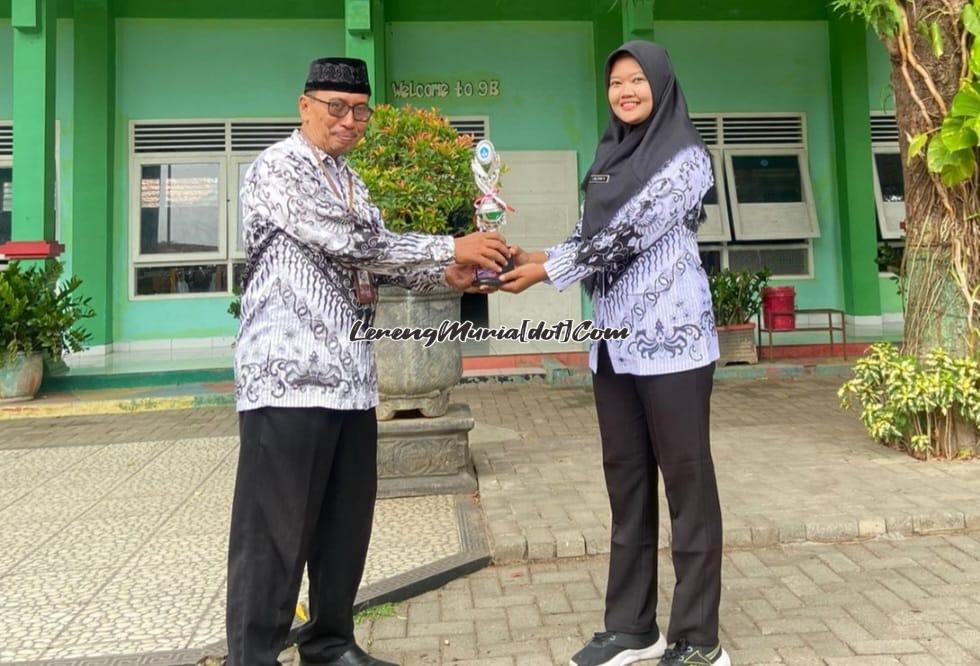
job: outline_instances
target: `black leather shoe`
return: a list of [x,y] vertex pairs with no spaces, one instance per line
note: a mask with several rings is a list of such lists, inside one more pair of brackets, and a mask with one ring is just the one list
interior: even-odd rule
[[398,666],[398,664],[377,659],[371,656],[358,646],[354,645],[338,658],[328,662],[310,662],[305,660],[301,660],[301,666]]
[[[206,656],[201,658],[194,666],[226,666],[227,662],[227,655],[223,657]],[[277,666],[282,666],[282,662],[276,661]]]

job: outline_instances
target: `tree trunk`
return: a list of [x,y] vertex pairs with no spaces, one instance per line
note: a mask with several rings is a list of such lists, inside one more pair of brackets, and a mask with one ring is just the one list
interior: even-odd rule
[[[929,172],[925,155],[905,162],[906,246],[903,266],[906,283],[905,350],[921,359],[937,346],[958,357],[977,354],[976,336],[980,328],[978,300],[980,280],[980,222],[973,217],[980,211],[980,178],[976,172],[966,183],[948,189],[937,175]],[[907,19],[897,38],[885,40],[892,60],[892,80],[902,156],[907,156],[909,138],[939,130],[963,79],[968,76],[969,38],[960,20],[966,0],[899,0]],[[955,413],[943,426],[930,434],[930,450],[947,458],[956,454],[957,449],[976,447],[977,430]],[[936,56],[931,42],[915,26],[937,21],[943,36],[944,55]]]
[[[980,221],[970,218],[980,210],[980,180],[976,174],[966,183],[950,188],[944,186],[937,175],[929,173],[924,155],[905,164],[906,246],[904,271],[907,284],[905,334],[905,350],[920,357],[935,347],[942,347],[958,357],[975,352],[974,331],[980,325],[975,290],[980,282]],[[959,17],[968,0],[904,0],[899,3],[907,14],[907,25],[896,38],[886,40],[892,62],[892,79],[902,155],[907,155],[909,137],[939,129],[965,74],[964,58],[968,58],[967,40]],[[931,43],[914,27],[921,21],[939,23],[944,39],[944,55],[936,58]]]

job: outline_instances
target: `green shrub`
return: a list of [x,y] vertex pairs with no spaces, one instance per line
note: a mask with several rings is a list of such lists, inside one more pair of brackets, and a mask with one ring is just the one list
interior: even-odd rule
[[907,451],[920,458],[973,455],[972,447],[962,447],[957,451],[952,450],[953,419],[960,419],[975,429],[980,428],[980,366],[976,358],[954,358],[941,348],[933,349],[922,362],[912,356],[900,353],[892,344],[881,343],[872,346],[855,365],[853,378],[841,387],[838,394],[843,408],[847,409],[857,402],[861,409],[861,420],[871,437],[881,443]]
[[397,232],[420,232],[432,234],[450,234],[470,225],[477,190],[470,168],[472,156],[472,136],[459,135],[437,111],[381,105],[375,111],[363,139],[349,155],[350,161],[365,183],[372,201],[380,209],[387,228]]
[[58,261],[48,261],[42,266],[34,265],[25,270],[14,260],[5,272],[0,272],[0,349],[3,353],[0,363],[5,362],[17,353],[42,353],[52,360],[59,359],[64,352],[82,351],[92,334],[77,325],[80,320],[93,317],[95,313],[89,306],[91,299],[77,294],[81,281],[76,275],[59,285],[58,281],[64,270]]
[[750,323],[761,307],[763,289],[767,284],[771,273],[767,270],[757,272],[735,271],[727,269],[708,276],[713,305],[716,326],[726,326]]

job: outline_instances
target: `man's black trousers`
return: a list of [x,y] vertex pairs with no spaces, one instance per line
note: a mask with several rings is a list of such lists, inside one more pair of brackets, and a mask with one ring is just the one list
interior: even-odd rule
[[230,530],[227,611],[228,666],[273,666],[289,632],[294,615],[304,567],[308,568],[310,621],[298,632],[299,651],[306,663],[329,662],[354,645],[353,605],[363,572],[370,538],[377,487],[377,424],[374,410],[345,411],[316,408],[264,408],[240,413],[241,446]]

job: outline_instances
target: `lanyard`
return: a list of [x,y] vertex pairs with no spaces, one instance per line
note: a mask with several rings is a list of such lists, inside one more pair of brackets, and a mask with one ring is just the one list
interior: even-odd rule
[[[335,180],[326,167],[323,160],[319,159],[318,153],[313,145],[305,136],[301,135],[304,141],[310,149],[313,155],[315,161],[333,193],[341,201],[345,201],[338,184]],[[347,173],[348,186],[346,204],[348,214],[353,214],[354,208],[353,192],[354,190],[352,176],[349,169]]]
[[[339,185],[334,179],[326,167],[323,161],[318,160],[319,166],[331,189],[335,195],[339,200],[343,201],[343,197],[339,189]],[[346,205],[348,214],[353,214],[354,210],[353,191],[353,181],[349,170],[347,174],[348,185]]]

